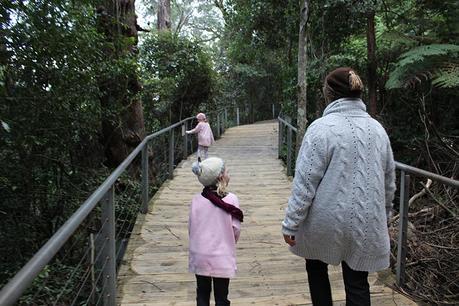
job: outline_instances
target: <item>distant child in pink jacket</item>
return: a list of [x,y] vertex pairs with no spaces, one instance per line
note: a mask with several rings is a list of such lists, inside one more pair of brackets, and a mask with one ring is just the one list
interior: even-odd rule
[[204,187],[203,191],[194,196],[191,203],[189,215],[189,272],[196,274],[197,284],[197,306],[208,306],[210,302],[211,285],[213,281],[215,303],[218,306],[230,305],[228,298],[229,279],[235,276],[236,270],[236,244],[239,238],[241,222],[243,221],[243,214],[239,207],[238,198],[234,194],[226,192],[226,188],[229,182],[228,172],[222,159],[215,157],[211,157],[201,162],[195,162],[192,167],[193,172]]
[[214,137],[210,126],[206,119],[206,115],[202,113],[198,113],[196,117],[198,121],[197,126],[193,129],[185,132],[188,134],[198,134],[198,150],[197,154],[199,159],[203,160],[208,158],[208,147],[214,143]]

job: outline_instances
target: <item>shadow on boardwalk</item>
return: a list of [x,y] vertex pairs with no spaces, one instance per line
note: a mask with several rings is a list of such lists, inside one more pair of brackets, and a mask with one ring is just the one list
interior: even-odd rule
[[[238,196],[245,216],[237,251],[238,274],[230,283],[230,299],[234,305],[311,305],[305,271],[304,260],[291,254],[282,239],[280,227],[291,186],[281,161],[277,159],[277,122],[270,121],[251,125],[240,126],[227,130],[223,136],[209,151],[209,156],[219,156],[225,160],[231,176],[229,189]],[[162,186],[150,203],[150,213],[139,219],[129,244],[125,262],[121,268],[119,275],[119,303],[126,306],[181,305],[195,305],[195,277],[188,272],[188,234],[187,230],[188,214],[188,206],[194,193],[200,192],[202,188],[191,171],[191,163],[197,158],[191,155],[187,160],[181,163],[175,171],[175,178]],[[373,273],[370,278],[373,305],[416,305],[407,299],[381,284]],[[340,268],[330,266],[330,279],[336,305],[344,305],[345,297]]]

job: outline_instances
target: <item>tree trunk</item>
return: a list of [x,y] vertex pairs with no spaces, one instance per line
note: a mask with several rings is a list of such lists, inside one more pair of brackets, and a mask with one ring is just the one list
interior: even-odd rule
[[[99,87],[102,93],[100,99],[102,110],[102,136],[105,150],[106,162],[108,166],[115,167],[121,163],[128,155],[145,137],[145,130],[142,104],[137,95],[142,87],[136,72],[136,66],[132,65],[121,75],[102,77],[99,81]],[[138,29],[135,12],[135,0],[116,0],[104,2],[107,5],[98,7],[99,25],[99,31],[103,33],[108,43],[113,44],[113,47],[107,47],[104,51],[107,58],[111,59],[114,65],[120,60],[126,61],[130,57],[137,57]],[[134,38],[130,40],[125,38]]]
[[301,1],[300,18],[299,34],[298,53],[298,80],[297,91],[298,95],[297,118],[297,127],[296,152],[298,153],[300,147],[304,136],[307,124],[307,91],[306,70],[307,58],[306,47],[307,37],[306,33],[309,9],[308,4],[308,0]]
[[171,28],[171,7],[170,0],[159,0],[158,2],[157,23],[157,28],[159,31],[166,30],[170,30]]
[[375,50],[376,52],[375,29],[375,13],[376,12],[372,11],[367,14],[367,46],[368,68],[368,77],[369,99],[369,111],[370,115],[374,117],[377,112],[377,77],[376,72],[377,68],[376,57]]

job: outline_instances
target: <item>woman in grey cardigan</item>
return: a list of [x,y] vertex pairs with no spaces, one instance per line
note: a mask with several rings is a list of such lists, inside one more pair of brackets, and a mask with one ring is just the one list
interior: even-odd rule
[[333,305],[327,269],[328,264],[342,265],[346,296],[346,305],[370,306],[370,296],[368,280],[368,273],[389,267],[390,247],[387,223],[390,214],[395,188],[395,178],[394,161],[389,139],[383,127],[368,115],[365,105],[360,98],[363,87],[360,77],[350,68],[338,68],[327,76],[324,83],[324,94],[328,104],[321,118],[314,121],[306,131],[297,160],[292,192],[282,226],[285,241],[290,245],[291,252],[306,259],[306,267],[313,304],[322,306]]

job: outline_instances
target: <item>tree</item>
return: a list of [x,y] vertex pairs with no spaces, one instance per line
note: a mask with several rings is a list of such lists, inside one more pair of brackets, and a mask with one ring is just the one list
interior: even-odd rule
[[99,80],[100,89],[102,93],[100,99],[103,110],[102,131],[107,165],[114,167],[121,163],[128,155],[144,138],[145,131],[142,105],[138,94],[141,90],[142,86],[137,75],[137,66],[136,61],[138,34],[138,27],[135,12],[135,0],[117,0],[113,1],[106,1],[105,6],[98,7],[99,23],[99,29],[104,35],[107,42],[113,46],[104,49],[105,57],[111,60],[111,64]]
[[307,25],[309,13],[309,5],[308,0],[301,1],[299,33],[298,52],[298,97],[297,120],[297,137],[296,142],[297,144],[296,149],[298,154],[298,152],[301,144],[306,130],[307,122],[307,82],[306,78],[307,64],[307,55],[306,51],[307,45],[307,38],[306,34],[307,30]]
[[146,112],[146,116],[149,125],[155,121],[160,121],[162,126],[166,126],[191,115],[199,109],[208,110],[212,109],[215,89],[215,77],[210,58],[203,48],[186,38],[173,35],[169,32],[159,32],[146,35],[140,47],[140,64],[144,86],[142,95]]
[[377,112],[377,74],[376,49],[375,26],[375,10],[370,10],[367,14],[367,53],[368,63],[367,67],[368,77],[369,106],[369,111],[370,115],[375,116]]
[[157,29],[160,31],[166,30],[170,30],[172,26],[171,21],[171,5],[170,0],[160,0],[158,1],[157,22]]

